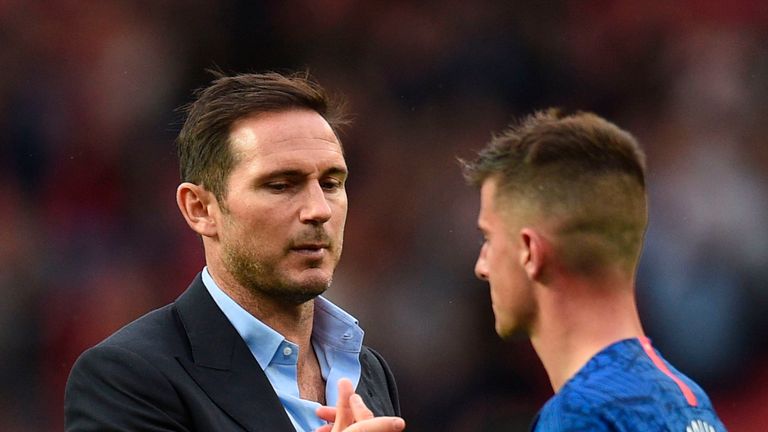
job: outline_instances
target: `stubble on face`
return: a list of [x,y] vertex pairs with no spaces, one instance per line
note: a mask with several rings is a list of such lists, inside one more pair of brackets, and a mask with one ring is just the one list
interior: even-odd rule
[[[322,294],[329,288],[332,282],[332,276],[326,277],[319,276],[306,278],[301,281],[290,280],[286,275],[281,272],[277,265],[281,259],[290,254],[293,246],[307,242],[325,243],[329,245],[328,249],[329,255],[325,260],[333,260],[332,272],[339,260],[341,244],[335,243],[322,227],[318,226],[304,231],[290,242],[283,252],[283,256],[270,258],[259,256],[256,252],[255,247],[250,245],[244,239],[236,239],[223,245],[223,264],[238,283],[254,295],[268,297],[283,303],[299,305],[313,299]],[[307,263],[307,269],[319,268],[324,264],[324,260],[314,260]]]
[[287,305],[305,303],[326,291],[330,286],[332,276],[341,254],[346,206],[346,194],[343,187],[346,176],[346,167],[338,140],[327,122],[317,113],[307,110],[291,110],[283,112],[264,113],[244,118],[234,125],[230,137],[233,152],[239,155],[237,163],[230,173],[227,187],[229,206],[222,206],[221,225],[217,258],[234,284],[233,291],[241,291],[244,296],[252,295],[248,302],[264,299]]

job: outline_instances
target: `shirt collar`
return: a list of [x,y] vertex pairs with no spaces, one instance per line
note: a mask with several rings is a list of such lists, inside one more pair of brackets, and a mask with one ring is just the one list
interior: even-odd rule
[[315,300],[315,309],[313,324],[313,338],[319,343],[343,351],[360,353],[364,334],[363,330],[359,327],[358,320],[322,296],[318,296]]
[[218,286],[211,276],[206,266],[202,273],[202,279],[204,284],[214,300],[247,345],[263,370],[267,367],[285,338],[280,334],[250,314],[223,291]]

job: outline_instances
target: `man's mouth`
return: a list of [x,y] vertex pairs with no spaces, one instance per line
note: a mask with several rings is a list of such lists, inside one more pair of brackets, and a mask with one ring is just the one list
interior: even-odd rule
[[310,258],[322,258],[327,252],[330,246],[329,244],[325,243],[306,243],[293,246],[291,249],[292,252],[300,254],[306,256]]

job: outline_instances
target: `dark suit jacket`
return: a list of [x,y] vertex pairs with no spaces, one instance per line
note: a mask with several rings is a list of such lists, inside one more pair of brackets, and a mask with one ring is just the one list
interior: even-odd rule
[[[209,295],[199,274],[188,289],[173,303],[149,313],[123,328],[99,344],[83,353],[73,367],[68,380],[65,395],[65,423],[67,431],[267,431],[271,432],[294,431],[292,424],[266,376],[237,332]],[[399,415],[399,401],[394,379],[384,360],[372,350],[364,346],[360,355],[361,376],[357,391],[376,415]]]

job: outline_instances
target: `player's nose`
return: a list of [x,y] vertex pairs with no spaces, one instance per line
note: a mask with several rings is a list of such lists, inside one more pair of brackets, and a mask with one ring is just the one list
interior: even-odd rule
[[485,243],[482,247],[475,265],[475,274],[477,278],[486,281],[488,280],[488,265],[486,257],[486,247]]

